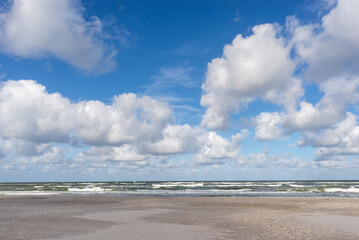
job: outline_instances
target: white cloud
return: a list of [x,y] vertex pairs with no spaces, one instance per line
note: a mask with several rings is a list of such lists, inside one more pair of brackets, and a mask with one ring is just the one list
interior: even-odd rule
[[245,156],[240,156],[237,160],[237,162],[241,165],[252,165],[256,167],[262,168],[269,167],[274,167],[295,168],[300,168],[310,166],[310,164],[301,160],[301,159],[297,158],[291,159],[293,158],[289,155],[269,155],[268,153],[268,149],[264,149],[262,152],[255,154],[249,154]]
[[304,81],[315,82],[324,95],[316,105],[302,100],[299,111],[289,111],[283,126],[286,134],[297,131],[303,134],[303,138],[298,145],[303,146],[310,146],[318,148],[316,152],[317,159],[322,167],[337,167],[346,165],[335,160],[343,155],[354,155],[359,154],[359,148],[357,144],[359,135],[356,117],[353,113],[347,112],[350,107],[358,103],[359,97],[359,34],[353,30],[359,27],[358,13],[359,2],[354,0],[339,0],[336,5],[330,4],[332,8],[328,14],[323,17],[321,24],[312,24],[300,25],[299,21],[292,17],[287,19],[287,28],[293,35],[291,41],[296,51],[299,65],[304,64]]
[[248,135],[248,131],[244,130],[232,137],[231,142],[212,131],[209,132],[203,129],[197,128],[193,128],[188,125],[168,125],[164,130],[160,139],[154,142],[145,139],[140,140],[135,143],[126,144],[119,147],[110,147],[106,146],[100,147],[91,147],[88,151],[80,153],[76,156],[75,161],[83,163],[88,162],[108,161],[143,162],[149,163],[154,160],[162,161],[171,155],[188,154],[194,154],[194,163],[201,165],[210,165],[223,164],[226,160],[237,159],[240,153],[240,146],[243,139]]
[[141,161],[148,160],[148,156],[140,154],[134,145],[126,144],[119,147],[92,147],[85,152],[78,153],[75,159],[76,162],[86,163],[89,162],[94,162],[117,161]]
[[[162,160],[172,155],[188,154],[195,155],[195,162],[201,164],[222,163],[226,160],[237,158],[240,152],[241,140],[248,135],[248,131],[244,130],[232,137],[231,142],[212,131],[186,125],[174,125],[171,109],[169,105],[146,96],[139,97],[132,93],[122,94],[114,97],[112,104],[105,104],[99,101],[88,101],[72,102],[57,93],[48,93],[43,85],[39,84],[32,80],[21,80],[17,81],[9,80],[0,84],[0,151],[2,159],[17,159],[25,164],[42,164],[46,162],[50,164],[61,164],[60,157],[72,169],[71,160],[76,168],[80,164],[92,166],[101,163],[112,162],[125,163],[129,166],[136,167],[147,166],[152,160]],[[66,146],[74,146],[73,142],[80,143],[80,148],[72,160],[66,156]]]
[[327,129],[320,130],[314,131],[305,131],[302,139],[299,143],[299,146],[311,146],[317,148],[315,154],[316,158],[315,161],[317,166],[321,167],[338,168],[343,168],[351,165],[347,162],[347,156],[357,156],[359,153],[359,126],[357,126],[357,117],[353,114],[348,112],[343,120],[339,122],[335,125]]
[[204,93],[201,100],[201,105],[207,108],[202,120],[202,124],[214,129],[218,129],[227,127],[230,121],[230,114],[239,110],[241,105],[245,105],[256,98],[260,98],[280,104],[292,109],[298,98],[302,96],[303,92],[300,82],[292,77],[295,65],[290,58],[290,47],[286,45],[285,40],[277,36],[278,30],[275,25],[269,24],[255,26],[253,29],[253,35],[245,38],[239,35],[234,39],[231,45],[225,45],[223,53],[223,57],[214,59],[208,65],[208,69],[205,83],[202,86]]
[[324,130],[320,132],[315,132],[309,131],[305,133],[304,138],[300,145],[304,146],[309,145],[315,147],[330,147],[342,145],[350,142],[349,137],[350,136],[355,134],[357,121],[356,116],[350,113],[347,113],[347,117],[342,121],[337,124],[331,128]]
[[85,144],[96,145],[119,145],[130,142],[134,142],[140,139],[145,139],[152,141],[161,137],[162,130],[172,121],[172,112],[170,108],[167,104],[154,100],[149,97],[138,97],[134,94],[124,94],[115,96],[112,105],[107,105],[98,101],[85,101],[74,103],[63,97],[58,93],[47,94],[45,87],[31,80],[21,80],[3,82],[0,86],[0,136],[7,138],[20,139],[32,142],[42,143],[51,142],[68,142],[72,139],[81,139]]
[[33,81],[22,80],[20,81],[8,81],[0,84],[0,137],[19,139],[35,142],[45,142],[54,141],[59,142],[68,140],[71,131],[77,124],[76,118],[77,114],[77,110],[71,102],[57,93],[49,94],[45,91],[45,87]]
[[[359,28],[358,12],[359,2],[354,0],[339,0],[336,5],[328,2],[329,13],[323,17],[321,22],[317,24],[302,24],[294,17],[288,17],[284,34],[277,25],[267,24],[255,26],[253,30],[253,34],[245,38],[239,35],[233,40],[232,44],[225,46],[223,56],[212,60],[208,65],[206,80],[202,87],[204,92],[201,101],[201,105],[207,108],[201,123],[209,128],[222,129],[230,125],[231,114],[240,112],[242,107],[248,107],[254,99],[260,99],[265,102],[269,102],[284,108],[273,113],[263,112],[257,115],[253,121],[256,125],[256,132],[255,136],[257,140],[277,140],[284,139],[287,134],[300,133],[304,138],[300,141],[299,146],[311,146],[317,148],[316,154],[318,162],[321,157],[330,157],[359,154],[357,126],[356,115],[347,112],[359,102],[359,32],[352,30]],[[240,157],[241,163],[252,162],[262,165],[278,162],[281,157],[270,157],[265,153]],[[303,86],[307,84],[317,84],[319,91],[325,95],[317,102],[311,102],[303,98],[311,99],[311,95],[304,95]],[[320,164],[329,167],[332,160],[326,160]]]
[[6,172],[13,171],[17,172],[26,170],[28,172],[34,172],[59,171],[61,167],[65,165],[68,160],[66,156],[66,150],[61,147],[48,144],[36,144],[19,140],[6,140],[0,139],[1,146],[0,147],[0,155],[2,155],[2,159],[0,156],[1,164],[1,168]]
[[3,156],[10,155],[16,155],[20,157],[24,157],[35,156],[40,154],[44,151],[43,150],[47,148],[48,144],[38,144],[33,142],[29,142],[24,140],[18,139],[6,139],[0,138],[0,152]]
[[222,164],[228,159],[237,159],[240,155],[240,146],[244,138],[248,136],[249,132],[245,128],[241,131],[242,132],[232,136],[230,141],[220,136],[212,131],[208,132],[206,137],[207,139],[201,147],[198,154],[194,158],[196,164],[207,165],[213,165]]
[[8,10],[0,14],[0,43],[1,51],[17,57],[28,58],[35,58],[54,57],[62,60],[84,71],[99,73],[111,71],[115,68],[114,56],[116,52],[109,47],[104,40],[105,33],[102,30],[102,24],[101,20],[94,16],[88,21],[84,19],[82,14],[83,9],[78,1],[62,0],[34,0],[30,1],[24,0],[12,0]]
[[20,161],[18,162],[25,164],[33,164],[40,163],[42,164],[47,163],[45,164],[52,163],[57,163],[64,162],[66,155],[65,151],[63,148],[56,146],[51,146],[49,145],[40,150],[40,154],[35,156],[29,157],[23,157],[19,159]]
[[276,140],[281,138],[282,134],[282,130],[281,126],[285,118],[284,114],[280,114],[277,112],[271,113],[263,112],[255,118],[256,128],[256,130],[255,135],[258,140]]
[[98,101],[79,102],[76,106],[80,115],[78,120],[81,124],[75,129],[78,138],[82,139],[86,144],[95,145],[120,145],[126,143],[133,143],[139,140],[145,139],[148,141],[153,141],[161,137],[161,134],[166,125],[172,121],[172,111],[167,104],[153,99],[147,96],[139,97],[135,94],[130,93],[119,95],[114,97],[113,103],[110,106]]
[[[316,152],[316,155],[319,157],[337,155],[355,155],[359,154],[359,126],[357,126],[357,122],[356,117],[352,114],[348,113],[348,115],[346,119],[338,123],[336,127],[327,130],[320,134],[316,136],[306,136],[306,141],[310,144],[319,147]],[[320,139],[321,136],[324,139]]]
[[346,157],[342,156],[338,157],[334,157],[336,158],[331,157],[323,158],[316,161],[315,160],[315,164],[317,167],[326,168],[332,168],[336,169],[347,168],[352,166],[354,165],[349,164]]
[[284,125],[289,132],[294,131],[326,128],[330,127],[346,115],[346,108],[359,101],[359,77],[345,76],[340,76],[326,81],[326,82],[321,83],[320,87],[325,94],[321,100],[314,106],[310,103],[303,101],[300,105],[301,107],[299,111],[295,112],[290,112]]
[[[359,33],[353,29],[359,29],[359,21],[358,16],[359,2],[356,0],[338,0],[336,6],[326,15],[322,19],[322,24],[318,25],[312,24],[294,27],[293,32],[294,35],[293,40],[299,56],[308,64],[307,77],[311,80],[318,82],[324,81],[338,74],[342,74],[349,71],[353,73],[359,73]],[[294,21],[294,24],[299,25],[298,21]]]
[[179,154],[183,153],[194,152],[199,149],[200,145],[207,141],[206,136],[207,132],[205,130],[198,128],[193,128],[186,124],[187,125],[170,125],[165,128],[162,134],[162,138],[158,141],[152,142],[147,142],[143,147],[144,150],[155,155],[160,155]]

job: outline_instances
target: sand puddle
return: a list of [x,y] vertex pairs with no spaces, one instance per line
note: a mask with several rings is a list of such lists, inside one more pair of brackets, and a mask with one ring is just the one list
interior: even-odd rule
[[93,233],[85,234],[62,238],[59,240],[97,240],[101,239],[112,240],[117,240],[121,239],[126,240],[158,240],[162,239],[181,240],[192,240],[211,239],[215,239],[216,235],[214,230],[208,227],[178,224],[160,223],[147,222],[144,218],[155,214],[167,213],[173,210],[159,209],[149,209],[145,210],[128,210],[96,213],[79,216],[79,218],[84,218],[90,220],[111,222],[115,224],[109,228],[98,230]]
[[314,224],[317,224],[330,229],[330,230],[334,230],[340,232],[344,232],[344,233],[359,237],[359,217],[357,216],[346,216],[342,215],[326,214],[301,214],[303,215],[296,217],[300,220]]

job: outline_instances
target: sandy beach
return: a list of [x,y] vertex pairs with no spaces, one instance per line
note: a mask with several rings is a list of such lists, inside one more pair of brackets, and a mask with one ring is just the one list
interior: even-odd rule
[[0,196],[0,240],[31,239],[65,240],[124,239],[182,239],[186,240],[203,239],[332,239],[359,239],[359,199],[323,198],[289,198],[225,197],[147,197],[89,196],[62,196]]

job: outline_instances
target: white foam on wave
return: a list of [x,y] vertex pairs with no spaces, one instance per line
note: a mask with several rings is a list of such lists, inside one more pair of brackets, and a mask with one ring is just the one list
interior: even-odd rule
[[167,183],[152,184],[152,188],[154,189],[165,188],[182,187],[190,187],[188,188],[200,187],[204,186],[204,183],[202,182],[165,182]]
[[216,185],[212,185],[209,187],[218,187],[225,188],[236,187],[240,187],[244,188],[249,186],[244,185],[230,184],[222,185],[218,184]]
[[245,182],[210,182],[207,184],[212,185],[248,185],[253,183]]
[[265,183],[263,182],[212,182],[208,184],[208,186],[215,187],[277,187],[282,185],[282,183],[272,182]]
[[359,188],[357,188],[351,187],[346,189],[344,188],[324,188],[324,191],[327,192],[340,192],[355,193],[359,193]]
[[283,184],[265,184],[263,185],[257,185],[255,186],[262,187],[278,187],[282,185]]
[[213,193],[215,192],[222,193],[229,193],[244,192],[251,192],[251,190],[249,189],[209,189],[204,191]]
[[288,186],[297,188],[306,187],[310,187],[308,186],[296,184],[291,184]]
[[71,192],[103,192],[107,190],[100,187],[86,187],[84,188],[68,188],[68,191]]

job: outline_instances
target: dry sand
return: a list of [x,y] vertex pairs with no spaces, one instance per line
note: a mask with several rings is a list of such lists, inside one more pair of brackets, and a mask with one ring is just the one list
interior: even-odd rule
[[328,239],[359,239],[359,199],[309,198],[270,198],[218,197],[126,197],[104,196],[36,196],[18,197],[0,196],[0,240],[37,239],[85,240],[140,239],[180,239],[184,240],[205,239]]

